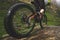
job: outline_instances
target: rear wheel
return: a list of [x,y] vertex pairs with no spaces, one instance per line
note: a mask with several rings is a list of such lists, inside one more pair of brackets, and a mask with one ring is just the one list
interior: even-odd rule
[[12,6],[9,11],[6,18],[5,19],[5,28],[8,34],[13,37],[20,38],[28,36],[32,31],[35,25],[34,20],[34,19],[29,20],[29,18],[33,13],[34,15],[34,13],[33,9],[29,6],[25,4],[16,4]]
[[45,15],[44,14],[41,20],[40,19],[40,23],[41,29],[42,29],[47,26],[47,16]]

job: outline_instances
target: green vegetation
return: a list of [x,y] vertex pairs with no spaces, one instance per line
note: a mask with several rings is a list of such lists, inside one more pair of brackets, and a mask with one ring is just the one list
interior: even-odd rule
[[60,26],[60,15],[59,17],[60,13],[59,10],[60,12],[60,10],[57,9],[53,7],[54,8],[47,8],[46,13],[48,21],[48,25],[51,25]]
[[4,19],[10,6],[12,6],[14,3],[10,1],[6,1],[2,0],[0,2],[0,37],[1,39],[2,35],[6,34],[6,32],[4,26]]
[[6,11],[4,10],[0,10],[0,36],[1,36],[6,33],[4,27],[4,16],[6,15]]

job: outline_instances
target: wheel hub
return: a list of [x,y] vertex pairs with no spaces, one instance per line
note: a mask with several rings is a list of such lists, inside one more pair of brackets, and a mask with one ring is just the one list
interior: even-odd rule
[[27,16],[26,15],[22,15],[21,21],[26,23],[27,21]]

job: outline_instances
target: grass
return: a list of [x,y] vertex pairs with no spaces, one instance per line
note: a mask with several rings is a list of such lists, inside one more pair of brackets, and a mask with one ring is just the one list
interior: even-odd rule
[[5,0],[1,1],[0,2],[0,37],[1,39],[2,35],[6,34],[6,32],[4,26],[4,19],[7,13],[7,10],[10,9],[8,8],[14,4],[15,3],[8,1],[3,1]]
[[52,13],[46,12],[48,23],[48,25],[54,25],[54,16],[52,15],[50,14]]
[[[47,11],[46,13],[48,21],[48,24],[46,25],[50,25],[59,26],[60,25],[59,21],[60,23],[59,19],[60,20],[55,14],[54,12],[54,14]],[[57,19],[56,20],[56,18],[57,18]]]
[[5,34],[6,34],[4,27],[4,16],[6,15],[6,11],[4,10],[0,10],[0,37]]

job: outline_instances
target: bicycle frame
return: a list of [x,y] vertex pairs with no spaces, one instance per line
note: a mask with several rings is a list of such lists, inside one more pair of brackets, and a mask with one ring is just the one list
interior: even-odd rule
[[[36,5],[37,2],[35,3],[34,2],[31,2],[35,7],[36,10],[35,10],[35,14],[31,15],[30,19],[31,19],[35,17],[35,15],[38,15],[40,17],[40,20],[43,17],[43,14],[40,13],[41,10],[42,8],[40,9],[40,6],[38,6]],[[40,10],[39,11],[37,11],[38,10],[37,7],[39,7]],[[44,4],[44,8],[43,9],[45,9],[45,4]],[[45,14],[45,10],[44,10],[44,14]],[[43,5],[41,4],[42,5],[41,7],[43,7]],[[38,13],[39,12],[39,13]]]

